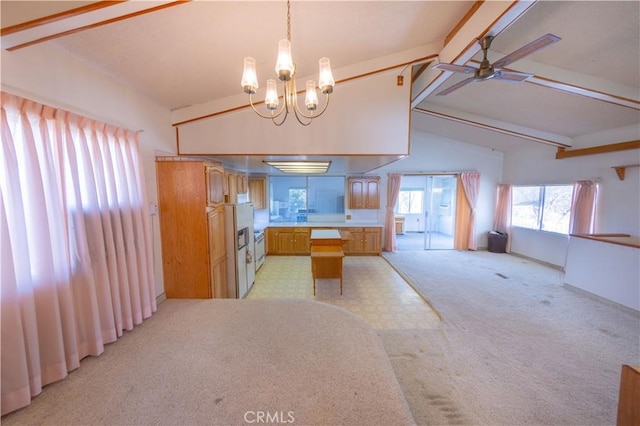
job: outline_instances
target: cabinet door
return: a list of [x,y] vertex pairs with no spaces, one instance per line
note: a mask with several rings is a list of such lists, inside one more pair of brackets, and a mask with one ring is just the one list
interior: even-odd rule
[[278,250],[279,250],[278,232],[278,228],[267,228],[265,237],[266,239],[267,255],[279,254]]
[[207,197],[208,205],[213,206],[224,203],[224,182],[225,178],[223,170],[220,166],[210,165],[206,165],[205,168],[207,188]]
[[380,228],[364,228],[363,235],[363,253],[370,254],[380,254],[381,246],[381,232]]
[[361,209],[365,208],[365,181],[358,179],[349,179],[349,209]]
[[228,173],[228,198],[227,202],[232,203],[237,203],[237,175],[234,173]]
[[310,235],[309,228],[298,228],[294,233],[294,250],[296,254],[310,254]]
[[351,234],[352,239],[348,242],[348,250],[350,254],[361,254],[363,251],[363,247],[364,237],[363,228],[350,228],[348,229]]
[[208,237],[209,271],[211,297],[227,297],[226,287],[226,267],[225,230],[224,207],[222,205],[212,210],[207,213]]
[[366,192],[365,200],[365,204],[366,208],[371,209],[380,209],[379,180],[375,179],[365,181],[365,194]]
[[294,234],[293,230],[281,229],[278,232],[278,254],[292,254],[295,252],[294,241]]
[[254,209],[258,210],[267,208],[266,199],[266,178],[262,177],[256,178],[248,178],[248,185],[249,201],[253,202],[254,206]]

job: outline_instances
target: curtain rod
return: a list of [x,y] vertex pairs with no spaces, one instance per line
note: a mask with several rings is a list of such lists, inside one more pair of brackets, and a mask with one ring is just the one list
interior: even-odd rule
[[401,172],[402,176],[413,176],[434,175],[458,175],[462,173],[469,172],[478,172],[475,170],[464,170],[460,171],[445,171],[429,172],[425,171],[413,172],[409,172],[405,173]]

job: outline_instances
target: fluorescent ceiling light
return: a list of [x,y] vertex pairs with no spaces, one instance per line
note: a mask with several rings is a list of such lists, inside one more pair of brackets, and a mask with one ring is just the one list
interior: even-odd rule
[[326,174],[332,161],[265,161],[263,162],[273,167],[284,173],[295,174]]

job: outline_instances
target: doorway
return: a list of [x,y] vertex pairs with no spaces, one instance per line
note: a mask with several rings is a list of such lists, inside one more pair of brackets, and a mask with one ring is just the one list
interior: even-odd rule
[[427,250],[454,249],[454,238],[456,206],[456,195],[457,179],[455,175],[403,175],[396,210],[396,217],[403,223],[402,227],[396,229],[397,250]]

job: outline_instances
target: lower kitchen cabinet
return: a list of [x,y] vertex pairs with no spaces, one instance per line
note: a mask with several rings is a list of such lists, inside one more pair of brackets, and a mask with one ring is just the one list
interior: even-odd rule
[[289,227],[269,227],[266,232],[267,244],[267,254],[272,255],[276,254],[281,255],[310,255],[310,240],[309,238],[310,232],[309,228]]
[[[267,255],[310,255],[310,234],[312,229],[319,229],[321,228],[299,227],[268,227],[266,230],[267,246]],[[351,240],[343,245],[344,253],[348,255],[381,255],[381,227],[340,227],[336,228],[324,227],[321,229],[337,229],[347,231],[351,234]]]

